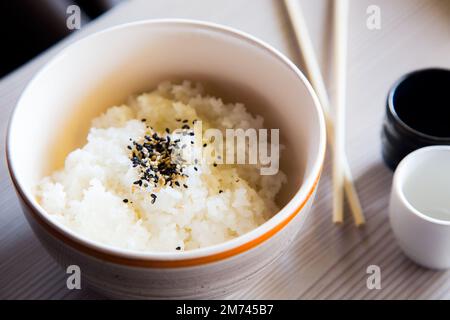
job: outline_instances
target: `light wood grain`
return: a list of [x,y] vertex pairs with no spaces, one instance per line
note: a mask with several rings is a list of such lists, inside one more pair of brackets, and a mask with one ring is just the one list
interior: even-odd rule
[[[387,91],[393,82],[403,74],[411,70],[429,66],[450,67],[450,2],[441,0],[350,0],[350,26],[348,54],[347,133],[346,146],[349,159],[367,220],[364,229],[355,229],[350,218],[339,228],[331,223],[330,158],[327,161],[311,216],[287,254],[274,262],[272,273],[244,291],[234,293],[230,298],[296,299],[329,298],[450,298],[450,272],[436,272],[417,267],[402,254],[396,244],[388,223],[387,208],[392,174],[381,161],[379,136]],[[9,115],[25,85],[41,66],[70,41],[106,27],[124,22],[147,18],[170,17],[196,18],[226,24],[249,32],[276,47],[301,66],[301,62],[292,41],[292,34],[281,1],[259,0],[238,1],[234,0],[193,0],[188,2],[180,0],[138,0],[124,4],[87,26],[78,33],[0,81],[0,126],[3,140]],[[100,297],[86,287],[79,291],[68,291],[65,287],[65,274],[45,252],[32,233],[21,213],[5,167],[3,142],[1,146],[0,179],[0,298],[7,299],[26,298],[48,299],[71,298],[95,299]],[[325,78],[330,80],[329,56],[330,14],[327,1],[303,0],[302,5]],[[380,5],[383,24],[381,30],[371,31],[366,28],[366,8],[372,4]],[[382,290],[368,290],[366,286],[366,267],[372,264],[380,266],[382,274]]]

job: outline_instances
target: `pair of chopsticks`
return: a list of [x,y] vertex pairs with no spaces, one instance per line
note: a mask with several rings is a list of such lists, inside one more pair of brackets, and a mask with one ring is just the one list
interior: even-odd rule
[[356,226],[364,225],[365,220],[360,202],[354,185],[351,172],[345,152],[345,116],[346,94],[346,68],[348,21],[348,0],[334,0],[333,28],[334,32],[334,82],[336,89],[333,99],[334,115],[334,123],[331,116],[330,103],[325,85],[302,11],[299,0],[284,0],[285,5],[292,25],[299,48],[302,53],[307,73],[320,101],[326,121],[327,137],[333,153],[333,222],[342,223],[344,219],[344,195],[346,195]]

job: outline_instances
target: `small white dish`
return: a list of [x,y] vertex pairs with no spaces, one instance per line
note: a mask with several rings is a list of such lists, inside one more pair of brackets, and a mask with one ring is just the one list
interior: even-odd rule
[[413,152],[403,159],[396,170],[394,177],[389,209],[391,226],[400,246],[407,256],[417,263],[425,267],[435,269],[443,269],[450,268],[450,146],[429,146]]

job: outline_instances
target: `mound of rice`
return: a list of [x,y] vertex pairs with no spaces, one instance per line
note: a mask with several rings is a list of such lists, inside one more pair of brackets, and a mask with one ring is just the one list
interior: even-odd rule
[[[265,176],[259,174],[259,165],[213,165],[204,161],[186,166],[184,171],[187,176],[183,182],[188,188],[176,188],[171,186],[136,188],[134,183],[139,177],[138,170],[131,164],[129,145],[131,140],[142,139],[149,125],[157,132],[164,132],[168,127],[171,131],[180,127],[180,119],[188,119],[189,123],[198,119],[202,120],[204,128],[209,127],[224,130],[228,128],[263,128],[263,118],[249,114],[242,103],[225,104],[220,99],[205,95],[201,85],[186,81],[178,85],[166,82],[159,85],[155,91],[130,98],[126,105],[112,107],[93,121],[85,146],[70,153],[66,158],[64,168],[41,180],[36,189],[36,195],[39,202],[52,218],[86,237],[95,241],[117,247],[140,251],[164,251],[187,250],[208,246],[230,240],[255,228],[272,216],[278,209],[274,199],[287,177],[280,171],[277,175]],[[149,194],[156,195],[156,201],[151,201]]]

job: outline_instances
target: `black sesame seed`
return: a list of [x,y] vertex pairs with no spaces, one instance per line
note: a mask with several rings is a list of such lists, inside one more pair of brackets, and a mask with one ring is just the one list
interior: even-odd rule
[[217,167],[217,163],[213,163],[213,166],[216,167]]
[[146,119],[144,118],[141,119],[142,122],[146,122]]
[[164,130],[168,133],[170,133],[170,132],[169,128],[167,128]]
[[183,184],[184,189],[185,188],[187,188],[189,187],[185,184]]
[[187,123],[188,121],[186,118],[184,121],[183,119],[183,123]]
[[[172,179],[174,182],[177,177],[184,176],[183,171],[185,161],[177,162],[184,159],[177,159],[173,156],[172,152],[174,148],[178,147],[177,142],[180,142],[180,138],[172,142],[169,135],[163,136],[156,132],[152,131],[144,136],[144,141],[140,142],[131,140],[132,144],[129,149],[131,150],[130,160],[133,167],[139,169],[139,178],[132,184],[142,187],[157,187],[158,185],[167,185],[172,186]],[[152,204],[156,198],[156,194],[154,198],[152,195]],[[184,143],[183,148],[187,147]],[[169,131],[168,127],[165,132]]]
[[180,249],[181,251],[181,247],[179,246],[178,245],[175,249],[179,251]]
[[198,171],[197,167],[194,167],[194,170],[197,171]]
[[206,147],[208,145],[205,143],[204,142],[203,147]]
[[219,190],[219,194],[223,193],[223,190]]
[[177,181],[175,181],[175,185],[178,186],[180,186],[180,183]]
[[128,203],[128,199],[123,199],[123,201],[124,203]]

